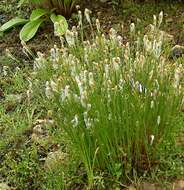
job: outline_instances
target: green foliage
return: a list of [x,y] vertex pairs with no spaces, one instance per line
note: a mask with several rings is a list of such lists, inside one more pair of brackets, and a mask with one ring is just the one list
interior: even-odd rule
[[60,15],[55,15],[54,13],[52,14],[51,14],[50,18],[54,25],[54,30],[56,34],[60,36],[64,35],[66,31],[68,28],[68,23],[67,23],[65,18],[64,17]]
[[1,174],[2,172],[7,176],[7,180],[11,181],[12,185],[16,186],[20,189],[37,189],[40,185],[41,180],[43,183],[43,179],[41,169],[38,164],[39,164],[39,156],[35,147],[34,146],[29,148],[22,147],[21,146],[22,150],[19,150],[15,153],[7,153],[5,157],[4,156],[5,161],[3,166],[1,169]]
[[[66,20],[63,16],[59,15],[56,16],[56,15],[47,9],[42,9],[38,8],[34,10],[33,10],[30,16],[30,18],[29,20],[18,18],[14,18],[1,26],[0,29],[1,32],[5,32],[11,28],[18,25],[22,25],[25,24],[24,26],[20,32],[20,40],[27,42],[28,41],[34,37],[41,24],[45,21],[49,19],[49,15],[51,18],[51,19],[55,27],[57,24],[57,29],[61,36],[62,35],[67,31],[68,25]],[[54,17],[57,19],[52,19],[52,17]]]
[[57,14],[60,14],[66,17],[70,17],[74,9],[74,6],[76,2],[76,0],[22,0],[19,2],[19,6],[20,6],[24,3],[26,2],[32,4],[34,6],[44,8],[51,10],[55,10]]
[[20,40],[27,42],[28,41],[32,38],[33,38],[41,24],[43,23],[44,19],[35,19],[37,20],[33,20],[29,22],[25,25],[24,26],[20,32]]
[[[135,32],[138,27],[131,23],[130,43],[122,44],[123,38],[113,29],[109,30],[109,35],[102,33],[98,19],[96,23],[97,29],[96,33],[89,16],[89,10],[84,14],[91,27],[92,38],[88,41],[83,41],[85,32],[81,31],[83,27],[81,19],[78,27],[73,27],[71,31],[67,31],[63,39],[63,30],[57,30],[57,24],[55,24],[55,31],[62,41],[61,48],[55,47],[51,49],[51,55],[46,55],[39,53],[34,65],[16,61],[15,57],[11,62],[6,57],[2,59],[2,65],[0,75],[0,131],[1,135],[0,142],[0,176],[14,189],[39,189],[43,190],[80,189],[122,189],[127,179],[134,182],[144,175],[158,181],[180,176],[184,177],[183,168],[184,162],[183,149],[179,150],[175,143],[179,129],[183,129],[183,113],[179,114],[181,107],[181,101],[183,94],[183,58],[174,61],[169,59],[165,53],[164,44],[158,27],[159,23],[155,17],[155,25],[152,25],[152,31],[143,37]],[[61,22],[66,30],[67,26],[64,17],[53,14],[46,14],[45,9],[32,12],[30,22],[48,18],[54,23]],[[51,160],[51,166],[49,170],[45,166],[47,156],[58,149],[67,156],[62,160]],[[44,135],[38,135],[38,141],[33,140],[33,132],[38,119],[43,122],[52,121],[50,125],[39,123],[44,131]],[[30,29],[35,33],[34,26]],[[162,20],[163,14],[158,17]]]
[[30,16],[30,21],[36,20],[45,15],[49,13],[49,11],[45,9],[36,9],[34,10],[33,10]]
[[8,30],[12,28],[13,27],[20,25],[22,25],[28,22],[28,20],[20,18],[13,18],[13,19],[9,21],[0,27],[0,31],[3,32]]
[[108,174],[114,183],[125,180],[133,175],[133,171],[140,173],[150,170],[153,165],[158,162],[160,147],[164,147],[172,135],[179,127],[172,121],[176,118],[181,107],[182,95],[182,89],[181,85],[183,81],[181,77],[183,71],[182,66],[178,63],[170,66],[168,58],[163,56],[164,52],[162,48],[164,44],[160,35],[159,27],[162,21],[163,15],[162,11],[159,16],[158,25],[155,16],[152,36],[145,35],[143,39],[135,33],[135,26],[131,23],[131,36],[133,41],[124,45],[121,43],[122,37],[118,36],[115,30],[111,29],[108,37],[100,33],[100,29],[99,22],[97,22],[97,34],[93,34],[95,37],[90,41],[79,41],[84,37],[77,37],[78,32],[75,27],[72,31],[67,31],[65,35],[68,46],[63,46],[62,52],[56,47],[51,50],[51,56],[47,58],[41,55],[35,60],[35,81],[40,81],[34,86],[35,94],[39,92],[44,96],[44,89],[39,86],[45,86],[45,98],[39,99],[47,110],[52,110],[53,114],[53,118],[60,127],[65,130],[75,152],[72,157],[78,156],[83,164],[86,173],[88,177],[88,188],[90,189],[95,184],[96,174],[100,171]]

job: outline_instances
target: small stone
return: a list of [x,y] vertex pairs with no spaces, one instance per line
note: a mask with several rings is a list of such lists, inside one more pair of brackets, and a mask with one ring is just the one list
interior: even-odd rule
[[102,15],[102,12],[100,11],[98,11],[97,14],[98,17]]
[[171,57],[174,58],[178,58],[184,56],[184,46],[176,45],[171,49]]
[[44,132],[41,125],[36,125],[33,129],[33,133],[39,135],[40,134],[44,134]]
[[[167,190],[169,188],[158,186],[156,186],[156,190]],[[169,189],[171,189],[170,187]]]
[[51,127],[54,123],[54,121],[50,119],[37,119],[39,120],[35,120],[37,121],[32,124],[36,125],[32,128],[31,140],[34,142],[42,145],[47,144],[47,143],[52,141],[52,137],[49,135],[49,131],[47,129],[46,125],[51,125]]
[[179,23],[184,23],[184,17],[183,17],[179,20],[181,22]]
[[10,187],[5,183],[0,183],[0,190],[10,190]]
[[100,0],[101,3],[105,3],[109,0]]
[[166,23],[170,23],[174,21],[173,20],[172,18],[168,18],[167,20],[166,18]]
[[184,190],[184,180],[179,180],[173,183],[175,184],[173,186],[175,187],[172,189],[177,190]]
[[46,125],[44,124],[48,125],[47,124],[53,125],[54,124],[54,120],[50,119],[37,119],[35,123],[33,124],[37,124]]
[[156,37],[156,40],[159,40],[162,35],[163,38],[163,43],[174,43],[174,36],[164,31],[160,30],[158,30],[155,34],[154,27],[153,25],[149,25],[146,30],[147,30],[147,31],[146,35],[148,36],[150,40],[154,40]]
[[141,186],[141,190],[156,190],[156,186],[154,184],[147,182],[143,182]]
[[55,169],[59,166],[57,165],[64,164],[65,164],[65,162],[67,158],[67,154],[61,151],[62,150],[58,150],[54,152],[50,152],[47,156],[45,160],[44,168],[47,170],[50,170]]
[[131,186],[128,187],[127,190],[136,190],[136,188],[135,187],[131,185]]
[[184,133],[179,134],[176,138],[176,145],[182,147],[184,146]]
[[163,39],[164,43],[173,43],[174,41],[174,36],[164,31],[160,31],[160,35],[164,34],[163,35]]
[[31,140],[34,142],[39,142],[40,138],[40,136],[34,133],[31,135]]
[[46,141],[47,139],[46,133],[43,129],[41,124],[40,126],[39,124],[35,126],[34,125],[32,133],[31,138],[32,141],[40,144],[43,140]]
[[7,95],[5,98],[5,107],[6,111],[10,111],[14,110],[15,107],[23,101],[23,95],[21,94],[9,94],[11,95]]
[[6,96],[6,101],[9,102],[18,103],[22,103],[20,102],[24,99],[23,98],[22,94],[11,94]]

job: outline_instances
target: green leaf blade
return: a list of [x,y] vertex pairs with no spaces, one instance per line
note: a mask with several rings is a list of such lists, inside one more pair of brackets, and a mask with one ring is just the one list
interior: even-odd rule
[[15,26],[22,25],[28,22],[28,20],[20,18],[14,18],[10,20],[4,24],[0,27],[0,32],[4,32],[14,27]]
[[36,9],[32,11],[30,18],[31,21],[36,20],[45,15],[49,13],[49,11],[45,9]]
[[38,29],[45,19],[40,19],[42,18],[35,20],[29,22],[24,26],[20,32],[20,38],[21,40],[26,42],[33,38],[38,30]]
[[68,24],[65,18],[66,17],[64,17],[61,15],[55,15],[53,12],[50,17],[51,20],[54,24],[54,29],[56,33],[60,35],[64,35],[68,28]]

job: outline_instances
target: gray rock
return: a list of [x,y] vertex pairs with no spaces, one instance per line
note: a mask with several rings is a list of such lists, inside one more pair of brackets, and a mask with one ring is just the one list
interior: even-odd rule
[[178,58],[184,56],[184,46],[176,45],[171,49],[171,57],[174,58]]

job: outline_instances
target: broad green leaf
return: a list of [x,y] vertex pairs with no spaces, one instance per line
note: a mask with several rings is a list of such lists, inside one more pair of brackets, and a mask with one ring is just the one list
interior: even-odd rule
[[51,19],[53,23],[58,22],[62,21],[61,22],[63,21],[67,23],[67,22],[64,16],[60,15],[56,15],[55,13],[52,13],[50,17],[50,19]]
[[54,24],[54,29],[56,34],[63,35],[64,35],[66,31],[68,28],[68,24],[65,18],[66,17],[64,17],[61,15],[55,15],[53,12],[50,17],[50,18]]
[[14,18],[4,24],[0,27],[0,31],[3,32],[8,30],[15,26],[22,25],[28,22],[28,20],[20,18]]
[[45,15],[49,13],[49,11],[45,9],[36,9],[32,11],[30,18],[31,21],[36,20]]
[[52,13],[50,16],[50,18],[53,23],[58,22],[59,22],[59,20],[57,16],[55,15],[57,14]]
[[21,40],[26,42],[30,40],[32,38],[33,38],[37,31],[39,27],[43,22],[45,19],[40,19],[42,18],[35,20],[29,22],[25,25],[24,26],[20,32],[20,38]]

